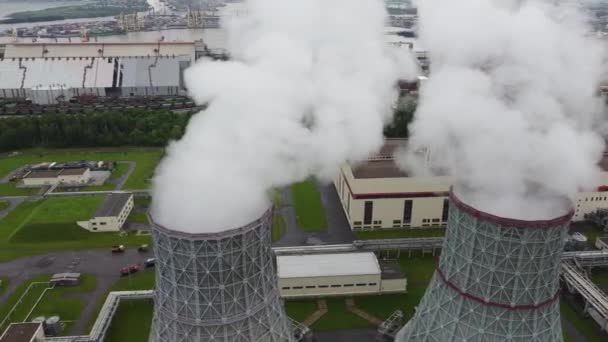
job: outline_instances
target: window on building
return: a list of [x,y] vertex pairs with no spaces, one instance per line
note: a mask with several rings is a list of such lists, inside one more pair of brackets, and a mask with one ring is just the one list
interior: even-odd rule
[[375,286],[378,284],[376,283],[368,283],[369,286]]
[[422,219],[423,224],[424,223],[428,223],[430,221],[427,219]]
[[373,209],[373,202],[371,201],[366,201],[364,204],[364,221],[363,219],[364,224],[368,225],[372,223]]
[[439,220],[441,219],[436,218],[432,219],[432,221],[433,223],[437,223],[441,221]]
[[367,286],[367,284],[365,283],[357,283],[356,286],[359,287],[363,286]]
[[100,225],[105,225],[108,223],[104,222],[100,222]]
[[294,286],[293,289],[303,289],[303,287],[301,286]]
[[288,290],[291,288],[289,287],[282,287],[282,290]]
[[352,287],[355,285],[353,284],[345,284],[342,286],[347,287]]
[[350,200],[351,196],[350,193],[351,192],[347,193],[347,214],[350,218]]
[[443,203],[442,214],[442,221],[446,221],[448,220],[449,206],[449,201],[448,199],[444,199]]
[[404,203],[403,219],[403,223],[411,223],[412,213],[412,207],[413,201],[411,200],[405,200]]
[[326,285],[320,285],[317,287],[322,288],[327,288],[330,286]]
[[354,221],[354,223],[352,224],[356,225],[360,225],[363,223],[360,221]]
[[93,224],[94,226],[98,224],[96,222],[92,222],[92,226]]
[[401,222],[401,220],[393,220],[393,224],[400,224]]
[[91,229],[95,231],[99,229],[95,227]]
[[337,288],[342,287],[342,285],[331,285],[332,288]]

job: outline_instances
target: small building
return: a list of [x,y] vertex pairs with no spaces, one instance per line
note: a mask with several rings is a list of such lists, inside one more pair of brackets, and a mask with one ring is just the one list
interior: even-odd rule
[[33,323],[14,323],[10,324],[3,334],[0,337],[0,342],[42,342],[45,338],[45,336],[43,328],[43,324],[39,322]]
[[77,222],[78,225],[83,228],[93,232],[102,232],[119,231],[123,226],[134,206],[133,194],[128,192],[115,192],[108,195],[97,209],[94,215],[90,220]]
[[360,253],[348,253],[277,256],[277,263],[278,283],[281,297],[288,298],[359,295],[378,294],[383,292],[383,287],[388,292],[405,292],[405,279],[401,274],[401,282],[404,286],[400,288],[397,282],[397,277],[387,277],[388,283],[383,285],[383,271],[374,253],[369,251]]
[[49,286],[78,286],[80,283],[81,274],[79,273],[56,273],[58,274],[54,274],[49,282]]
[[27,186],[49,186],[58,184],[60,185],[79,186],[88,184],[91,179],[90,168],[69,168],[71,169],[45,170],[33,170],[27,173],[23,178],[23,184]]

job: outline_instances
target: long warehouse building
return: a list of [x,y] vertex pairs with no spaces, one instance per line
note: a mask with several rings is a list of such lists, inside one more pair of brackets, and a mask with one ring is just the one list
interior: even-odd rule
[[[365,230],[395,228],[441,227],[447,225],[449,205],[448,194],[453,181],[452,177],[444,175],[420,177],[403,170],[396,165],[393,157],[395,150],[406,146],[407,139],[387,139],[379,153],[370,157],[366,162],[353,166],[347,164],[342,166],[340,171],[333,181],[351,229],[356,230]],[[601,208],[608,208],[608,157],[606,153],[599,164],[602,170],[601,177],[595,191],[580,192],[575,199],[575,208],[574,221],[584,220],[586,214]]]

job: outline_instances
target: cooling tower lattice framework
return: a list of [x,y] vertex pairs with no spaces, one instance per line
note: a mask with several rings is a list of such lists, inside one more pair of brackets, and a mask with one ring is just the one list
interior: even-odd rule
[[272,210],[268,210],[261,218],[243,227],[219,233],[201,234],[190,234],[171,230],[153,223],[153,233],[156,258],[156,283],[154,301],[154,315],[150,342],[226,341],[235,342],[278,342],[293,341],[291,326],[280,302],[271,249],[270,229]]
[[448,228],[441,256],[434,276],[413,317],[397,336],[396,341],[405,342],[426,341],[431,342],[462,341],[478,342],[499,341],[552,342],[562,341],[562,334],[559,309],[559,275],[563,243],[572,212],[556,219],[543,221],[529,221],[506,219],[479,211],[462,202],[451,192]]

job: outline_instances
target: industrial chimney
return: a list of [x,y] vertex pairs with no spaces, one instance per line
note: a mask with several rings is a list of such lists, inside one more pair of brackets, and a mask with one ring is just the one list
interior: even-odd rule
[[530,221],[505,218],[479,211],[464,203],[451,191],[448,230],[436,271],[426,292],[413,317],[399,333],[396,340],[400,342],[431,341],[437,342],[456,341],[476,341],[480,342],[497,341],[548,342],[562,341],[562,333],[559,308],[559,272],[564,239],[572,212],[552,220]]
[[264,342],[293,341],[291,326],[280,302],[275,270],[272,259],[270,229],[273,209],[269,209],[258,219],[242,227],[221,232],[195,234],[178,231],[153,223],[153,233],[156,258],[156,285],[154,293],[154,314],[150,342],[205,341]]

